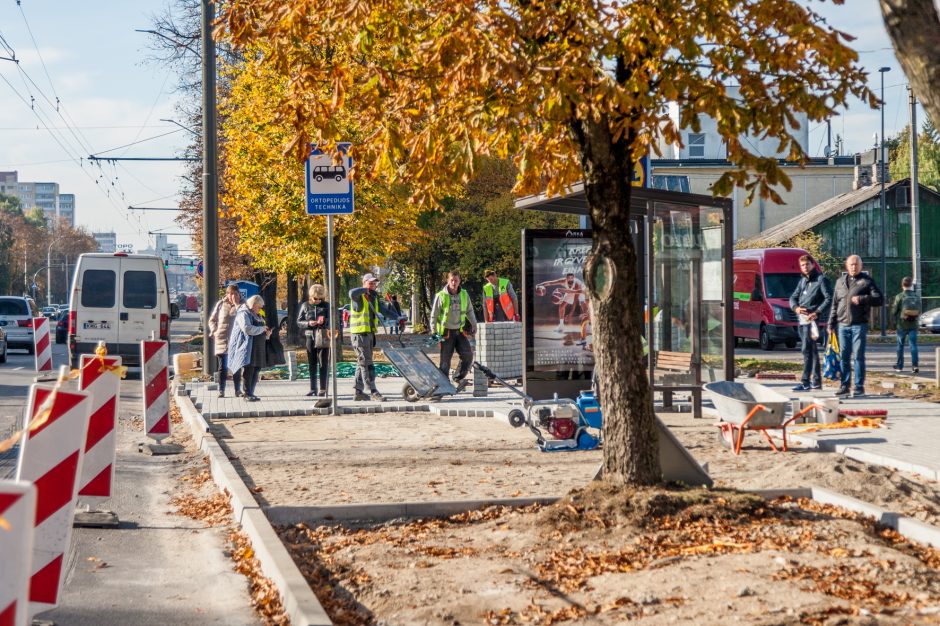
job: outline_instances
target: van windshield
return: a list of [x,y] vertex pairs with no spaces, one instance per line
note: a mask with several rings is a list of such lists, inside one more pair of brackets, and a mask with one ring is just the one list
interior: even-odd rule
[[801,278],[801,274],[786,273],[788,274],[764,274],[764,280],[766,289],[765,298],[789,299],[795,290]]

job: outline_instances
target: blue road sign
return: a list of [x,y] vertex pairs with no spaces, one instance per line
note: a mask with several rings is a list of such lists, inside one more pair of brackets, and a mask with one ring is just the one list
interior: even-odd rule
[[352,214],[354,209],[354,196],[353,183],[349,176],[352,166],[352,159],[348,154],[351,143],[337,143],[338,148],[342,156],[341,164],[335,164],[331,156],[325,154],[315,146],[305,165],[306,208],[309,215],[319,215]]

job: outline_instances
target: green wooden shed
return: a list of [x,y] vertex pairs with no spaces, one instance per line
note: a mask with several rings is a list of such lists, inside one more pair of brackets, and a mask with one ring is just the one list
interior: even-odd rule
[[[843,259],[851,254],[858,254],[862,259],[866,269],[884,290],[890,300],[899,292],[901,279],[912,274],[911,197],[910,178],[885,184],[885,232],[881,230],[880,184],[869,185],[853,191],[841,194],[815,206],[803,213],[764,231],[752,239],[752,243],[759,241],[766,246],[781,246],[803,232],[812,231],[820,235],[827,251],[838,259]],[[925,297],[924,309],[940,306],[940,195],[920,184],[919,201],[922,290]],[[881,254],[882,236],[884,236],[887,277],[887,285],[881,285]]]

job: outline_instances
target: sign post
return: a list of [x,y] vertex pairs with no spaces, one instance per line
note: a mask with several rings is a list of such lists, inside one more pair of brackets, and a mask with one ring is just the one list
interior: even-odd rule
[[335,253],[333,231],[333,215],[353,214],[354,208],[354,189],[353,182],[350,178],[353,162],[349,155],[350,143],[337,143],[337,148],[341,158],[340,164],[335,164],[331,155],[325,154],[315,144],[305,166],[306,207],[308,215],[325,215],[327,219],[327,276],[330,312],[329,321],[331,380],[331,415],[338,415],[336,365],[337,357],[341,355],[341,346],[338,355],[336,345],[336,309]]

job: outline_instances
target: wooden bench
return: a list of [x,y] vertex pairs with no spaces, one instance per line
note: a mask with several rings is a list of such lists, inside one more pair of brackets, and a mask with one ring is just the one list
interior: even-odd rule
[[666,378],[670,375],[681,376],[693,375],[697,382],[691,383],[681,383],[676,385],[654,384],[653,390],[663,393],[663,408],[669,408],[673,407],[672,398],[674,391],[689,391],[692,396],[692,404],[693,418],[702,418],[702,388],[699,372],[693,370],[692,353],[682,352],[658,351],[656,355],[655,371],[666,373]]

